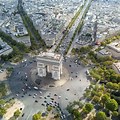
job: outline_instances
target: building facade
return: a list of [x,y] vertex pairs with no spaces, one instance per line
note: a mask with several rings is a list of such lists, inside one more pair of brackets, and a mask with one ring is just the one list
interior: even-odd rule
[[117,40],[107,45],[105,49],[109,51],[110,53],[111,51],[112,57],[113,57],[120,60],[120,40]]
[[62,55],[53,53],[45,52],[41,53],[37,56],[37,66],[38,74],[40,77],[44,77],[48,74],[46,73],[51,73],[52,74],[52,78],[56,80],[59,80],[60,78],[61,73],[62,75],[62,59],[63,59]]
[[0,56],[3,55],[9,55],[13,50],[14,49],[10,46],[0,38]]

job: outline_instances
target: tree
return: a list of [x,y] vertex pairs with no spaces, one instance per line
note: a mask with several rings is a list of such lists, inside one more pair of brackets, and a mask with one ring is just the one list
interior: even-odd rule
[[120,92],[120,82],[118,83],[119,89]]
[[5,108],[1,107],[0,108],[0,116],[2,117],[6,112]]
[[101,102],[103,103],[103,107],[104,105],[110,98],[106,93],[105,96],[104,94],[101,98]]
[[93,104],[89,103],[88,102],[85,106],[85,109],[89,112],[87,113],[92,112],[90,111],[94,108]]
[[100,99],[100,97],[96,96],[93,97],[93,102],[95,103],[99,103]]
[[116,100],[112,99],[110,99],[105,103],[107,104],[105,104],[107,109],[111,111],[114,111],[118,109],[118,102],[117,104]]
[[112,114],[112,116],[116,117],[117,116],[120,114],[116,111],[113,111]]
[[5,104],[5,100],[4,99],[0,99],[0,106],[4,105]]
[[47,108],[47,112],[48,110],[50,112],[52,109],[51,105],[50,107],[49,105]]
[[105,113],[101,111],[100,110],[97,114],[96,112],[96,118],[95,116],[96,120],[107,120],[107,117]]
[[21,112],[18,110],[17,109],[14,113],[15,118],[18,118],[20,116]]
[[112,82],[108,82],[106,85],[107,88],[112,89],[113,87],[113,83]]
[[112,89],[113,88],[115,90],[119,90],[119,85],[117,83],[113,83]]
[[34,114],[32,118],[32,120],[41,120],[41,114],[39,113],[35,114]]
[[72,113],[76,119],[80,117],[81,116],[79,111],[76,109],[74,109]]

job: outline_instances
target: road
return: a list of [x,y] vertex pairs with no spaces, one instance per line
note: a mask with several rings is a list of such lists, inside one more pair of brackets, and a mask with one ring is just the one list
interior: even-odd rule
[[[14,67],[14,71],[13,72],[8,80],[10,86],[11,92],[11,94],[6,98],[12,98],[12,97],[16,98],[24,103],[25,107],[24,111],[23,109],[24,116],[19,118],[19,120],[30,120],[32,119],[32,115],[38,112],[39,111],[43,112],[46,110],[46,106],[43,106],[42,103],[45,104],[44,101],[46,100],[49,104],[51,101],[51,99],[49,98],[54,98],[54,101],[58,102],[64,114],[66,115],[68,114],[66,111],[66,106],[67,106],[69,102],[71,102],[75,100],[79,100],[80,96],[81,98],[86,87],[88,87],[90,83],[87,79],[85,73],[88,68],[81,65],[79,65],[75,63],[74,62],[76,58],[67,58],[67,60],[65,61],[63,61],[63,66],[68,70],[70,77],[70,78],[74,78],[72,80],[68,80],[64,85],[58,87],[54,87],[46,89],[35,90],[34,87],[35,86],[31,80],[31,75],[30,71],[32,68],[36,68],[36,65],[35,58],[29,58],[28,60],[22,63],[22,62]],[[42,99],[38,98],[42,95],[43,97]],[[68,87],[70,90],[71,91],[66,91],[67,89]],[[42,91],[42,94],[40,94],[39,91]],[[66,96],[69,99],[67,100],[66,101]],[[36,99],[38,102],[37,104],[35,101]],[[57,96],[54,96],[54,94],[57,94]],[[58,96],[61,96],[61,98],[58,98]],[[50,97],[47,97],[49,95],[50,93]],[[26,75],[27,77],[27,82],[26,79]],[[37,94],[36,96],[33,94]],[[28,88],[29,86],[30,88],[30,89]],[[15,95],[18,94],[18,96]],[[35,96],[35,98],[32,97]],[[46,99],[44,98],[45,96],[46,98]],[[26,85],[27,83],[27,87]],[[23,90],[24,88],[24,92]]]
[[[40,42],[40,39],[44,44],[44,41],[42,41],[40,34],[38,39],[38,35],[36,35],[35,31],[36,33],[35,28],[32,27],[31,29],[31,24],[26,20],[25,15],[26,14],[23,8],[23,4],[22,0],[18,0],[18,8],[19,14],[22,16],[20,17],[24,19],[23,23],[25,21],[26,26],[25,26],[27,30],[29,33],[30,35],[31,33],[31,35],[34,39],[37,44],[41,43]],[[39,34],[39,33],[38,32],[38,34]]]
[[65,54],[66,50],[66,49],[68,46],[74,33],[74,32],[76,29],[78,25],[81,20],[84,13],[91,0],[87,0],[86,3],[83,8],[79,16],[69,31],[68,34],[62,42],[59,49],[59,53],[64,54]]

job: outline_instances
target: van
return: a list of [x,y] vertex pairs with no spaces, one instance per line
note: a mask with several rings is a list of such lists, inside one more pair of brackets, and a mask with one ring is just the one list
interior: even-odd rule
[[87,70],[86,73],[88,75],[90,75],[89,70]]

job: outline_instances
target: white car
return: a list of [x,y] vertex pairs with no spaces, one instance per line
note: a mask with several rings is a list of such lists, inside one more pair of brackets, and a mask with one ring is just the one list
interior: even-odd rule
[[28,86],[28,89],[30,89],[32,88]]
[[27,59],[26,59],[23,61],[27,61]]
[[38,94],[34,93],[35,96],[38,96],[36,95]]
[[25,91],[23,88],[22,91]]
[[33,96],[33,98],[36,98],[36,96]]
[[44,96],[39,96],[40,99],[44,98],[42,97]]
[[38,90],[38,87],[34,87],[35,90]]
[[42,94],[42,91],[39,91],[40,94]]
[[61,98],[61,96],[58,96],[58,98]]

